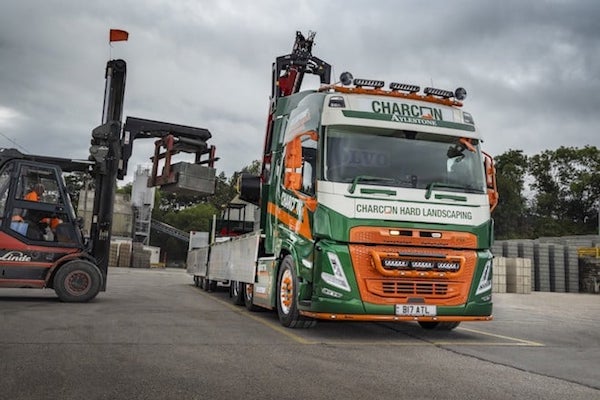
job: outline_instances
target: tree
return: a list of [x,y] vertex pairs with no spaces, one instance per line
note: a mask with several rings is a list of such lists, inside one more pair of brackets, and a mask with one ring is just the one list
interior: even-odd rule
[[499,195],[499,202],[494,214],[495,230],[495,234],[498,239],[506,239],[528,237],[533,233],[528,221],[529,210],[524,192],[528,165],[528,160],[527,156],[523,154],[522,150],[510,150],[505,153],[495,158],[495,162],[497,174],[497,183]]
[[534,201],[534,210],[537,220],[535,226],[535,231],[538,236],[583,234],[596,233],[598,224],[598,213],[600,197],[600,150],[594,146],[586,146],[581,149],[563,146],[554,151],[547,150],[531,158],[530,172],[533,179],[532,188],[535,192]]

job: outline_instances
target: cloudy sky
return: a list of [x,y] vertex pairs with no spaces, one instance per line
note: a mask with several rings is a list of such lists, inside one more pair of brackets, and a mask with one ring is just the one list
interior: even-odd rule
[[[332,64],[335,77],[347,69],[355,76],[451,89],[462,86],[469,92],[464,109],[471,112],[485,139],[485,149],[494,156],[517,148],[530,155],[561,146],[600,145],[600,0],[499,1],[335,0],[111,0],[95,1],[65,0],[0,0],[0,147],[17,147],[28,153],[87,159],[91,129],[101,122],[105,62],[113,57],[126,59],[128,68],[124,115],[208,128],[220,159],[216,167],[228,175],[260,158],[269,99],[271,64],[276,57],[290,52],[296,30],[317,32],[313,54]],[[136,164],[146,163],[153,150],[152,140],[137,141],[129,169],[131,178]],[[110,27],[129,31],[129,41],[107,44]]]

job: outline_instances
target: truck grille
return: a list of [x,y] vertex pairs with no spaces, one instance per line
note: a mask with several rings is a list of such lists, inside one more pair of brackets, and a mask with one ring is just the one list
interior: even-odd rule
[[[461,249],[439,249],[384,245],[372,246],[360,244],[351,244],[349,248],[356,277],[362,300],[375,304],[400,304],[412,297],[420,297],[426,301],[435,299],[436,304],[450,306],[462,304],[466,302],[477,260],[477,252]],[[455,260],[460,260],[460,267],[454,271],[449,271],[446,267]],[[434,268],[424,268],[424,264],[413,264],[413,261],[421,263],[426,262],[436,263]]]
[[448,283],[426,282],[412,282],[390,281],[378,281],[373,285],[369,285],[371,291],[384,296],[395,296],[399,295],[403,297],[409,295],[443,296],[445,296],[448,292]]

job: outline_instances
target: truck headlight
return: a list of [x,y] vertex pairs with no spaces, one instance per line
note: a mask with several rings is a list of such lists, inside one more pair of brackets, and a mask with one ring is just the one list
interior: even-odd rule
[[322,279],[328,284],[339,289],[349,292],[351,292],[351,289],[338,256],[335,253],[327,252],[327,254],[329,261],[333,274],[326,272],[322,272],[321,275]]

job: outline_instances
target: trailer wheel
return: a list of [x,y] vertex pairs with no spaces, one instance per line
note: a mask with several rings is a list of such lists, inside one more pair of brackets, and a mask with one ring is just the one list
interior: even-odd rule
[[91,300],[96,297],[100,290],[102,283],[102,276],[98,268],[91,262],[84,260],[73,260],[62,265],[56,273],[53,279],[53,287],[61,302],[86,302]]
[[453,330],[454,329],[459,326],[460,322],[459,321],[451,322],[428,321],[418,321],[419,325],[424,329],[428,330],[449,331]]
[[316,320],[301,316],[298,309],[297,294],[298,283],[295,266],[292,257],[288,255],[283,260],[278,274],[277,287],[277,309],[279,320],[283,326],[291,328],[310,328],[316,325]]
[[208,291],[209,289],[209,280],[205,277],[201,277],[201,287],[204,291]]
[[242,284],[242,285],[244,300],[245,305],[248,310],[253,312],[261,310],[261,308],[257,306],[253,303],[253,284],[245,283]]
[[242,282],[232,281],[230,281],[230,296],[233,300],[234,305],[239,305],[241,306],[245,304],[244,291],[245,290],[244,285]]

